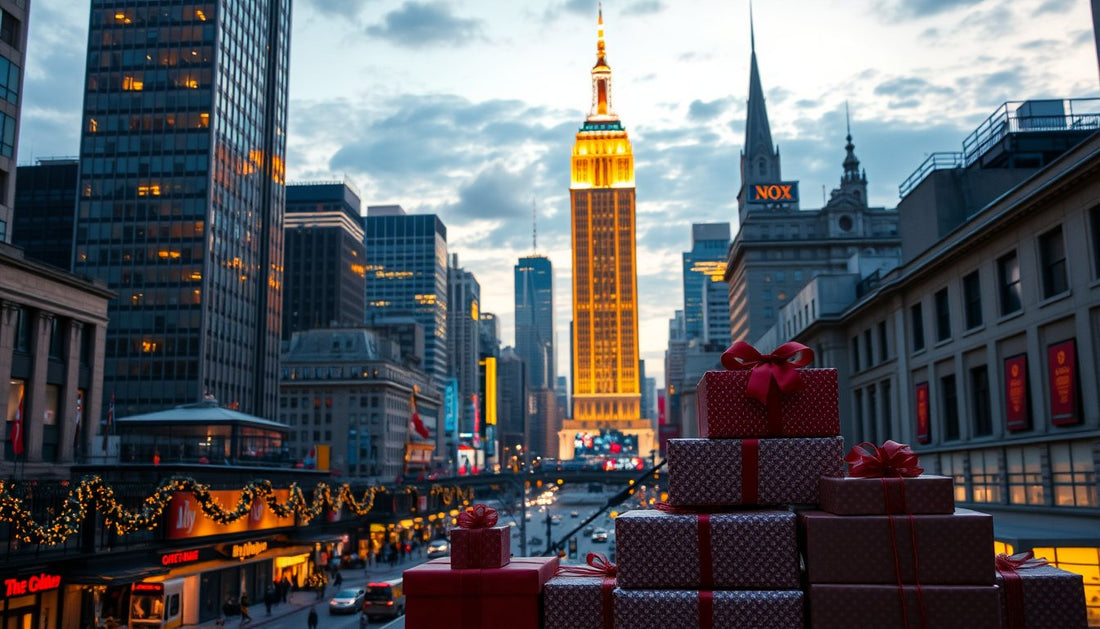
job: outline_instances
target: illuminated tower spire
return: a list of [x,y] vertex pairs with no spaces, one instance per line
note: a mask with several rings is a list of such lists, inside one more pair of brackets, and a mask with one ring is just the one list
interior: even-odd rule
[[588,120],[612,120],[617,118],[612,109],[611,88],[611,70],[606,60],[606,54],[601,1],[599,5],[597,53],[597,61],[591,72],[593,89],[592,102],[592,108]]

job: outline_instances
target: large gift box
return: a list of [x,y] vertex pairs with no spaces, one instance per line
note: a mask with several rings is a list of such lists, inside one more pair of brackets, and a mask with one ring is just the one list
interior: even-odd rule
[[511,553],[510,526],[498,526],[487,528],[473,529],[455,528],[451,529],[451,567],[455,569],[490,568],[499,568],[509,563]]
[[614,577],[584,576],[566,576],[556,576],[546,583],[544,590],[544,629],[610,629],[613,625],[613,602],[612,593],[616,586]]
[[803,594],[801,590],[727,590],[705,591],[679,590],[632,590],[618,587],[615,592],[615,629],[800,629],[804,628],[803,611]]
[[856,584],[894,584],[898,582],[926,585],[992,585],[994,581],[993,520],[989,515],[959,508],[953,514],[840,516],[820,511],[799,512],[800,532],[804,537],[805,561],[809,583]]
[[853,627],[883,628],[888,627],[920,629],[1000,629],[998,595],[998,588],[994,586],[926,586],[904,585],[901,590],[895,585],[857,585],[811,584],[809,588],[809,626],[813,629],[849,629]]
[[680,514],[654,510],[632,510],[619,515],[615,521],[618,556],[618,586],[625,588],[707,589],[720,588],[755,589],[797,589],[799,585],[799,561],[795,515],[789,511],[761,510],[705,514]]
[[479,629],[506,621],[511,629],[539,629],[541,620],[540,595],[544,584],[552,578],[558,567],[558,557],[544,558],[513,558],[508,565],[495,569],[452,569],[448,558],[431,561],[404,571],[404,584],[406,599],[405,626],[409,629],[435,629],[442,626],[451,629]]
[[697,405],[700,436],[711,438],[779,437],[815,437],[836,436],[840,433],[837,369],[804,369],[798,370],[804,387],[799,390],[775,395],[774,404],[778,405],[770,418],[766,404],[745,395],[751,375],[750,371],[708,371],[702,376],[697,389]]
[[877,515],[890,513],[931,514],[938,513],[949,514],[954,512],[953,480],[946,476],[922,475],[908,478],[898,478],[822,477],[820,481],[820,510],[839,515]]
[[821,438],[733,439],[672,439],[668,440],[669,503],[678,506],[817,504],[820,477],[843,475],[843,437]]
[[1040,561],[1030,560],[1030,552],[1020,561],[1013,561],[1017,558],[997,555],[997,573],[996,580],[1000,588],[1003,629],[1083,629],[1088,625],[1082,575],[1065,571]]

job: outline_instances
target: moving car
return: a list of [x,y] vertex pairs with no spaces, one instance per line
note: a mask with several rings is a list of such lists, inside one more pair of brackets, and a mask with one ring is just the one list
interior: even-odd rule
[[570,517],[573,518],[579,518],[579,511],[575,510],[574,510],[570,512]]
[[589,526],[584,527],[583,532],[582,530],[583,535],[587,536],[591,536],[594,532],[595,531],[595,527],[591,525],[587,525]]
[[430,559],[449,556],[449,542],[445,539],[437,539],[431,541],[428,546],[427,553],[427,557]]
[[377,618],[395,618],[404,614],[405,608],[405,598],[403,592],[403,582],[401,578],[386,581],[369,583],[366,587],[366,594],[362,609],[371,621]]
[[353,614],[357,612],[364,603],[366,592],[364,589],[345,589],[337,592],[330,601],[329,606],[329,614]]
[[606,543],[608,540],[608,534],[606,530],[602,528],[597,528],[592,534],[591,541],[595,543]]

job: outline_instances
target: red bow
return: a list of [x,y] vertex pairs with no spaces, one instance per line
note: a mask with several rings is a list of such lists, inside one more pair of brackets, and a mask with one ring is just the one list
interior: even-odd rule
[[459,526],[466,529],[481,529],[494,527],[497,523],[498,519],[498,515],[496,510],[483,504],[477,504],[460,513],[457,517],[457,521]]
[[608,577],[615,577],[617,572],[617,568],[615,564],[609,561],[605,555],[601,553],[588,553],[586,559],[587,565],[583,566],[562,566],[556,571],[556,576],[585,576]]
[[997,554],[995,560],[995,566],[998,572],[1014,572],[1021,569],[1025,569],[1043,566],[1049,563],[1045,558],[1035,558],[1032,550],[1027,552],[1010,555],[1003,553]]
[[768,397],[773,381],[777,386],[779,391],[788,394],[799,390],[804,386],[797,368],[808,365],[814,358],[813,350],[797,342],[788,342],[782,345],[771,354],[762,355],[747,342],[739,341],[722,353],[721,362],[727,370],[752,370],[746,390],[746,395],[759,401],[763,404],[768,404]]
[[898,443],[887,439],[880,448],[868,442],[863,442],[853,447],[845,457],[845,461],[849,466],[849,475],[853,477],[870,478],[893,477],[915,477],[923,473],[924,469],[918,465],[919,461],[908,445]]

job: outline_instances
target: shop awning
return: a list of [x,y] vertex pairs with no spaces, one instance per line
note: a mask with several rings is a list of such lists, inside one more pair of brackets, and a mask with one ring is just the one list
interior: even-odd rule
[[65,579],[67,583],[76,584],[109,585],[115,585],[138,582],[151,577],[169,574],[169,568],[161,566],[153,566],[103,567],[83,565],[67,571]]
[[1064,515],[1040,513],[1002,511],[978,507],[978,510],[990,513],[994,518],[994,531],[996,540],[1012,544],[1017,549],[1024,549],[1036,547],[1065,547],[1069,546],[1100,547],[1100,518],[1093,516]]

